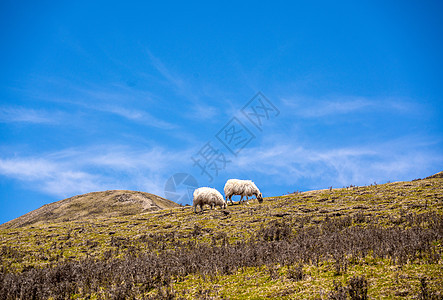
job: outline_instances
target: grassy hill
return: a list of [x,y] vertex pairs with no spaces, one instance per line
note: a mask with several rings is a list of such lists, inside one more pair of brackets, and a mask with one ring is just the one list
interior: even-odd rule
[[101,218],[118,217],[143,213],[168,208],[178,207],[181,206],[174,202],[153,194],[135,191],[117,190],[111,190],[102,192],[94,192],[76,196],[45,205],[20,217],[0,225],[0,228],[17,228],[29,225],[34,225],[42,223],[55,223],[80,220],[88,220]]
[[63,298],[121,299],[125,298],[180,299],[367,299],[390,298],[443,299],[443,179],[440,173],[426,179],[369,186],[319,190],[266,198],[262,204],[250,200],[250,205],[233,205],[224,210],[206,210],[202,213],[194,214],[190,206],[126,215],[103,214],[96,218],[78,218],[64,221],[62,216],[56,218],[57,222],[40,222],[0,227],[0,299],[31,298]]

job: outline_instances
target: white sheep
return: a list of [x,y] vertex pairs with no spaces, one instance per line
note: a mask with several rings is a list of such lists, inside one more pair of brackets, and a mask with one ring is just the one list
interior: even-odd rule
[[255,184],[250,180],[229,179],[226,183],[224,188],[225,198],[226,203],[229,199],[233,205],[232,196],[235,195],[241,195],[240,204],[244,196],[246,196],[246,201],[248,201],[248,197],[255,195],[259,203],[263,202],[262,194]]
[[206,187],[203,187],[196,189],[193,194],[193,202],[194,210],[195,214],[197,212],[196,210],[197,206],[200,206],[201,211],[203,211],[203,206],[206,204],[210,205],[211,209],[213,209],[215,205],[216,206],[220,206],[222,208],[226,208],[227,204],[224,199],[220,192],[213,188]]

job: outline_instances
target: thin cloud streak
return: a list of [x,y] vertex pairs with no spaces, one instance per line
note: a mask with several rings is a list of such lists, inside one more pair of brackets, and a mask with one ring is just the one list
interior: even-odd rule
[[52,161],[45,159],[40,159],[31,157],[23,158],[0,159],[0,174],[30,184],[35,184],[34,188],[51,195],[62,196],[78,193],[83,193],[100,189],[99,178],[86,172],[71,169],[66,164]]
[[[28,97],[65,105],[68,104],[89,110],[107,113],[119,116],[133,122],[161,129],[168,130],[177,128],[176,125],[160,118],[142,108],[137,108],[137,103],[143,100],[143,106],[145,106],[147,101],[151,104],[153,96],[151,93],[145,91],[130,89],[122,85],[115,84],[105,88],[100,86],[83,83],[83,85],[75,84],[67,80],[48,78],[43,78],[40,85],[49,85],[54,89],[62,89],[67,94],[61,97],[56,94],[41,93],[38,91],[34,91],[20,90],[20,92]],[[35,110],[27,108],[0,108],[0,121],[19,122],[17,121],[39,123],[57,123],[61,117],[62,112],[51,113],[41,110]],[[68,115],[69,113],[63,113]]]
[[187,163],[191,152],[171,152],[161,148],[154,148],[148,151],[121,146],[104,146],[102,147],[93,147],[86,149],[68,149],[48,154],[38,158],[33,156],[6,158],[0,158],[0,175],[11,178],[27,184],[32,189],[37,190],[60,197],[107,189],[137,189],[162,195],[164,182],[181,166]]
[[179,96],[190,102],[190,110],[184,113],[184,116],[194,121],[195,119],[205,121],[213,119],[223,113],[227,113],[225,109],[221,110],[217,109],[214,102],[223,101],[223,103],[217,103],[223,105],[225,108],[225,101],[219,99],[224,99],[224,92],[222,92],[214,86],[203,83],[200,82],[198,86],[193,86],[190,80],[186,80],[183,76],[180,76],[166,67],[166,65],[148,49],[146,51],[148,55],[151,65],[159,72],[172,88],[175,93]]
[[[253,148],[246,148],[230,163],[229,167],[222,176],[230,177],[228,173],[237,173],[249,176],[253,174],[254,179],[266,178],[267,185],[274,191],[281,185],[293,186],[295,190],[303,182],[302,188],[307,189],[325,188],[331,186],[338,187],[350,185],[364,185],[376,182],[381,183],[390,180],[409,180],[417,177],[430,175],[428,170],[443,163],[443,155],[430,152],[432,144],[439,142],[413,137],[404,138],[374,145],[365,145],[328,149],[313,149],[293,143],[266,143]],[[104,145],[90,148],[71,148],[39,156],[18,156],[0,158],[0,175],[14,179],[27,185],[31,189],[38,190],[51,195],[62,197],[94,191],[112,189],[135,189],[163,195],[163,188],[168,177],[181,170],[186,170],[190,165],[189,157],[196,152],[194,148],[177,151],[156,147],[149,149],[140,149],[119,145]]]
[[164,65],[160,59],[155,56],[147,49],[146,52],[147,53],[152,64],[157,71],[169,82],[179,90],[183,90],[185,86],[184,82],[182,79],[175,75],[173,75],[171,71]]
[[422,174],[436,165],[441,165],[443,161],[443,156],[425,150],[429,142],[422,141],[418,138],[412,139],[406,139],[396,140],[369,146],[365,145],[325,150],[314,149],[288,144],[261,146],[256,148],[244,149],[239,157],[233,161],[233,167],[269,176],[272,182],[296,185],[301,180],[310,179],[313,183],[307,188],[325,188],[332,185],[336,187],[346,186],[351,184],[363,185],[381,181],[394,180],[400,178],[407,179]]
[[218,109],[216,107],[204,104],[194,104],[192,108],[192,111],[186,114],[186,117],[193,120],[199,120],[208,121],[213,120],[214,122],[218,121],[216,117],[219,113]]
[[296,116],[306,118],[318,118],[330,116],[344,115],[354,113],[380,112],[380,111],[392,113],[415,115],[424,111],[423,107],[419,104],[408,99],[397,99],[393,98],[379,99],[372,99],[363,97],[351,96],[345,96],[339,97],[335,96],[328,100],[301,97],[282,98],[282,104],[286,107],[294,112]]
[[178,127],[173,124],[155,117],[151,114],[145,111],[133,109],[127,109],[122,107],[114,106],[107,106],[103,107],[95,106],[87,106],[91,109],[104,112],[111,113],[135,122],[146,125],[166,130],[174,129]]
[[0,123],[17,123],[21,122],[25,123],[46,124],[55,124],[59,122],[61,112],[50,112],[46,110],[40,110],[22,107],[0,107]]

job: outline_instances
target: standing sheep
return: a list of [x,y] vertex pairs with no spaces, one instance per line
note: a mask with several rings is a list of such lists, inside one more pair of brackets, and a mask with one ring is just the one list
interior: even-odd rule
[[194,212],[196,213],[197,206],[200,206],[201,211],[203,211],[203,206],[206,204],[210,205],[211,209],[213,209],[215,205],[216,206],[220,206],[222,208],[226,208],[227,205],[223,197],[220,192],[213,188],[206,187],[203,187],[196,189],[193,194],[193,200]]
[[263,202],[262,194],[255,184],[250,180],[229,179],[226,183],[224,189],[226,203],[229,199],[233,205],[232,198],[233,195],[241,195],[240,204],[244,196],[246,196],[246,201],[248,201],[248,197],[255,195],[259,203]]

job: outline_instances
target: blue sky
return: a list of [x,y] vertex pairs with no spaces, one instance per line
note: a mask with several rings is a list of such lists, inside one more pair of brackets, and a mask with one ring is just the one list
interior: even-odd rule
[[[443,89],[443,7],[440,1],[371,1],[225,2],[166,2],[162,3],[93,1],[28,1],[1,1],[0,9],[0,224],[48,203],[82,193],[113,189],[141,190],[165,196],[165,183],[175,173],[186,173],[195,178],[199,186],[213,186],[221,191],[228,178],[245,178],[254,180],[265,196],[281,195],[292,191],[377,183],[426,177],[443,169],[442,105]],[[248,137],[246,145],[240,137],[235,137],[234,156],[218,138],[227,138],[232,119]],[[254,97],[260,91],[265,98],[263,103],[275,107],[272,111],[260,110]],[[258,128],[242,110],[246,106],[245,111],[255,108],[261,122]],[[212,157],[205,165],[202,154]],[[176,194],[186,190],[186,186],[179,186]],[[200,161],[202,170],[193,161]]]

